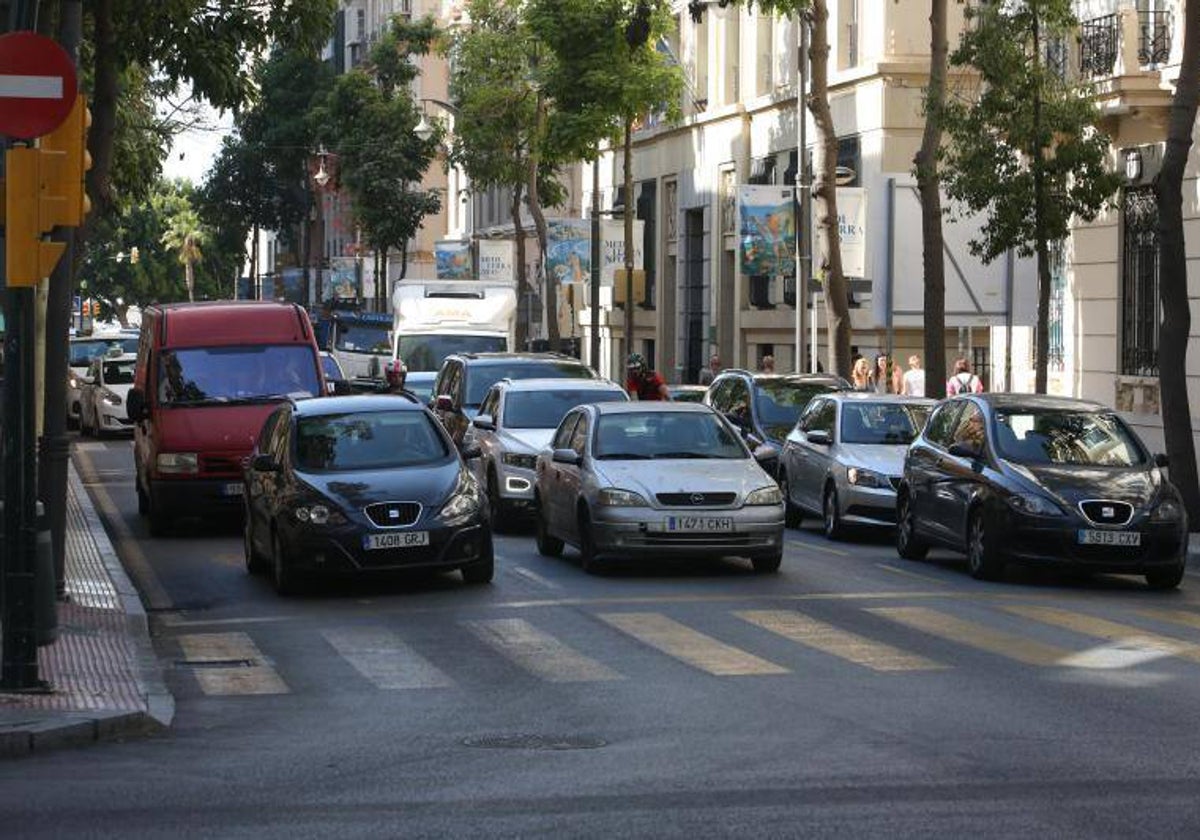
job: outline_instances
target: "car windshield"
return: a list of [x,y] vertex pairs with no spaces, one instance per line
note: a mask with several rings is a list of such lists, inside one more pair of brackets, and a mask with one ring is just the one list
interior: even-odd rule
[[923,427],[929,412],[928,406],[909,405],[885,402],[847,402],[842,405],[841,424],[841,442],[848,444],[868,444],[907,445],[913,440]]
[[428,334],[400,335],[398,342],[398,355],[404,362],[409,371],[438,371],[447,356],[454,353],[504,352],[508,350],[506,337],[501,336]]
[[601,415],[597,428],[594,448],[595,458],[613,460],[674,459],[742,459],[750,457],[736,434],[714,414],[706,412],[638,412]]
[[321,361],[324,375],[327,380],[334,381],[341,380],[345,378],[339,363],[333,356],[322,354]]
[[219,347],[166,349],[159,354],[158,379],[158,398],[164,405],[173,406],[275,401],[292,396],[315,396],[321,391],[313,349],[306,345],[259,345]]
[[136,353],[138,349],[139,338],[134,336],[103,339],[91,339],[70,341],[69,366],[78,367],[87,367],[93,358],[111,353]]
[[424,411],[407,410],[351,413],[300,418],[297,422],[295,451],[298,469],[308,471],[375,470],[426,465],[442,461],[450,456],[450,451]]
[[706,394],[706,390],[701,389],[679,388],[669,388],[672,401],[683,402],[693,402],[698,403],[702,402]]
[[412,393],[422,401],[427,403],[433,398],[433,390],[436,379],[434,376],[426,375],[422,375],[414,376],[410,371],[405,380],[405,389]]
[[571,408],[584,403],[628,400],[623,391],[598,389],[564,389],[560,390],[538,391],[514,391],[509,393],[505,399],[503,426],[513,429],[552,429],[557,427],[564,416]]
[[592,372],[590,368],[578,362],[554,361],[549,360],[541,361],[520,360],[509,362],[468,366],[467,373],[465,407],[478,407],[489,388],[501,379],[560,378],[573,378],[588,379],[592,378]]
[[1049,464],[1126,467],[1144,464],[1147,456],[1136,439],[1114,413],[1077,411],[1012,409],[997,411],[995,416],[996,438],[999,454],[1007,460],[1028,465]]
[[131,359],[127,360],[104,362],[102,372],[104,385],[126,385],[133,384],[136,360]]
[[384,355],[391,355],[391,345],[389,337],[389,328],[386,324],[339,321],[336,328],[335,348],[342,351]]
[[760,423],[764,430],[773,437],[783,439],[795,425],[800,413],[814,395],[836,391],[835,385],[825,382],[790,381],[786,379],[776,380],[761,380],[756,383],[756,399],[755,404]]

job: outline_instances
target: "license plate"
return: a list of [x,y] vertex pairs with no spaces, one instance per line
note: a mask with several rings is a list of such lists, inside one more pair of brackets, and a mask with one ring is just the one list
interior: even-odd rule
[[244,485],[241,483],[228,483],[224,485],[223,492],[225,496],[241,496],[244,491]]
[[652,529],[670,532],[733,532],[733,518],[725,517],[691,516],[670,516],[659,523],[651,524]]
[[1107,545],[1136,547],[1141,545],[1141,532],[1131,531],[1078,530],[1078,543],[1084,545]]
[[429,533],[425,531],[417,532],[403,532],[376,534],[369,534],[364,537],[364,548],[368,550],[391,549],[425,546],[429,545]]

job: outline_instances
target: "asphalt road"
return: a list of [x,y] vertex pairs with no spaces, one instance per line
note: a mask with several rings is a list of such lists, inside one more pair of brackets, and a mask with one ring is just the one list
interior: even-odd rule
[[573,561],[540,558],[526,533],[498,538],[498,576],[490,587],[466,587],[452,574],[341,584],[300,599],[279,599],[265,580],[245,574],[237,523],[195,522],[171,539],[151,539],[136,512],[128,442],[77,447],[77,466],[152,614],[156,646],[177,699],[176,723],[164,736],[0,763],[0,812],[4,837],[300,837],[639,836],[1135,837],[1193,836],[1200,811],[1200,577],[1189,576],[1180,592],[1153,593],[1137,578],[1072,579],[1019,569],[998,585],[973,581],[948,553],[917,564],[898,560],[886,534],[829,544],[811,523],[792,533],[781,574],[755,577],[746,562],[616,566],[603,576],[585,576]]

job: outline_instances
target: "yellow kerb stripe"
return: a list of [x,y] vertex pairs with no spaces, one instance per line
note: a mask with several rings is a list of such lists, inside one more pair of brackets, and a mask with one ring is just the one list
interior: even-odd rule
[[465,624],[484,642],[514,663],[544,680],[557,683],[610,681],[624,679],[621,675],[601,663],[587,657],[522,619],[499,619],[483,621],[469,621]]
[[198,663],[218,663],[228,661],[244,660],[251,664],[232,664],[228,666],[196,667],[193,672],[202,691],[209,695],[259,695],[288,693],[289,689],[272,667],[263,663],[263,656],[247,634],[239,632],[207,634],[188,634],[177,637],[186,660]]
[[888,672],[941,669],[945,666],[886,644],[872,640],[793,611],[764,611],[743,611],[735,613],[741,618],[789,640],[874,670]]
[[606,613],[599,616],[603,621],[654,648],[685,663],[708,673],[720,676],[769,675],[789,673],[787,669],[709,637],[658,613]]
[[912,607],[869,608],[868,612],[947,640],[1027,664],[1039,666],[1053,665],[1070,653],[1059,648],[992,629],[977,623],[956,618],[928,608]]

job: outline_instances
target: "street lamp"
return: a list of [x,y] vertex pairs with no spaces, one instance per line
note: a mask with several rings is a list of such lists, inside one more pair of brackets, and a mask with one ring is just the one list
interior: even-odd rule
[[332,177],[326,167],[328,153],[322,144],[317,151],[318,161],[317,171],[310,176],[317,189],[315,204],[316,208],[316,220],[312,219],[307,208],[304,223],[305,244],[304,267],[304,306],[309,306],[309,297],[312,256],[313,223],[315,220],[320,236],[320,248],[318,255],[315,289],[315,303],[319,306],[323,300],[323,287],[322,268],[325,252],[325,239],[323,197],[323,191]]

